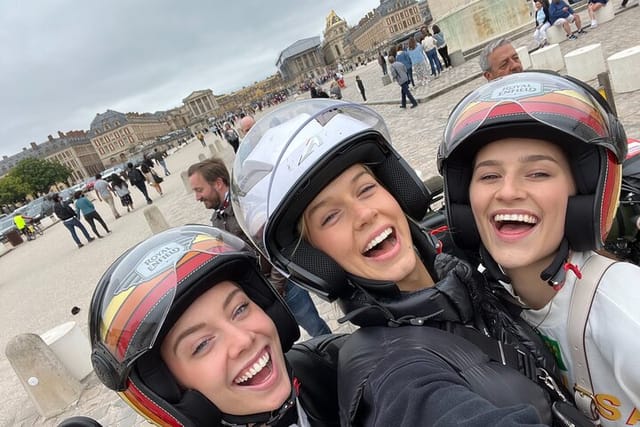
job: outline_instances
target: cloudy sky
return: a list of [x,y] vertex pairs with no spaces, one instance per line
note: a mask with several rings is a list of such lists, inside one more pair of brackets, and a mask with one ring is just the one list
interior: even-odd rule
[[177,107],[192,91],[209,88],[217,95],[249,85],[276,72],[275,63],[280,52],[298,39],[322,35],[326,16],[332,8],[352,26],[379,4],[379,0],[238,0],[234,1],[208,0],[179,1],[171,0],[121,0],[99,1],[45,0],[11,1],[0,1],[0,156],[14,154],[33,142],[41,143],[58,131],[87,130],[96,114],[111,109],[123,112],[152,112]]

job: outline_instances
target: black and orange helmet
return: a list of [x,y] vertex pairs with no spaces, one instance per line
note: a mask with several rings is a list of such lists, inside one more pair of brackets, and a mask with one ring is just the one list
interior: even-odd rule
[[177,426],[217,425],[224,416],[212,402],[195,390],[185,390],[180,387],[160,356],[159,350],[160,344],[175,322],[196,298],[221,281],[229,280],[237,283],[250,298],[267,313],[276,326],[284,352],[288,351],[299,336],[298,326],[288,308],[276,291],[261,274],[255,257],[242,240],[226,232],[208,226],[187,225],[162,232],[144,241],[131,249],[114,262],[100,280],[92,298],[89,316],[89,324],[92,349],[92,361],[97,377],[108,387],[118,392],[123,400],[150,421],[158,425]]
[[479,149],[490,142],[509,137],[535,138],[549,141],[560,146],[567,155],[578,194],[569,198],[565,228],[565,236],[571,248],[578,251],[598,249],[602,246],[614,218],[619,196],[622,172],[621,165],[627,153],[627,139],[623,128],[604,98],[590,86],[575,79],[548,72],[525,72],[509,75],[492,81],[466,95],[453,110],[449,118],[438,154],[438,168],[444,178],[447,219],[456,245],[466,249],[475,249],[481,244],[471,209],[468,190],[473,170],[473,161]]

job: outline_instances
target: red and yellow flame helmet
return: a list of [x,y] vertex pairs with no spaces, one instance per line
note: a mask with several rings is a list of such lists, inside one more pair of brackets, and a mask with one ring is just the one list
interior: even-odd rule
[[578,193],[569,199],[565,227],[565,235],[571,248],[580,251],[601,248],[611,226],[617,206],[622,174],[621,165],[627,154],[627,139],[623,128],[604,98],[590,86],[573,78],[546,72],[524,72],[506,76],[488,83],[465,96],[451,112],[438,153],[438,167],[444,178],[447,219],[457,245],[466,249],[477,249],[480,241],[471,210],[468,191],[475,156],[479,149],[490,142],[509,137],[537,138],[558,144],[567,154]]
[[159,347],[164,337],[178,318],[195,299],[221,281],[230,280],[238,284],[248,296],[270,316],[276,326],[285,353],[300,335],[297,323],[277,292],[261,274],[255,257],[242,240],[226,232],[208,226],[187,225],[162,232],[144,241],[128,251],[115,261],[99,281],[91,302],[89,321],[93,365],[97,376],[106,386],[118,392],[123,400],[150,421],[158,425],[178,426],[215,425],[222,415],[212,402],[196,391],[181,389],[160,357]]

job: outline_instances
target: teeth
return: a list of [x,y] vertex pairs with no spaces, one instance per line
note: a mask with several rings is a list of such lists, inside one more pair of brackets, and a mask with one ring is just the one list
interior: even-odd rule
[[265,353],[260,359],[241,376],[235,380],[236,384],[240,384],[247,381],[258,373],[266,366],[269,361],[270,357],[269,358],[269,353]]
[[382,233],[373,239],[367,246],[364,251],[365,253],[370,250],[377,245],[387,238],[392,233],[392,229],[390,227],[386,229],[382,232]]
[[537,218],[531,215],[523,214],[498,214],[493,218],[497,222],[510,221],[514,221],[532,224],[537,224]]

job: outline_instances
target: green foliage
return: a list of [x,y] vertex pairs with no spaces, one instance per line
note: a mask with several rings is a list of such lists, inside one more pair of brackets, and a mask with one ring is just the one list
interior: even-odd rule
[[26,196],[31,192],[29,186],[22,181],[19,177],[8,175],[0,179],[0,203],[5,204],[13,203],[25,200]]
[[29,188],[31,192],[35,194],[44,193],[48,193],[51,186],[59,182],[65,182],[71,175],[72,171],[67,167],[58,163],[34,158],[27,158],[22,160],[13,168],[9,174],[22,180]]

